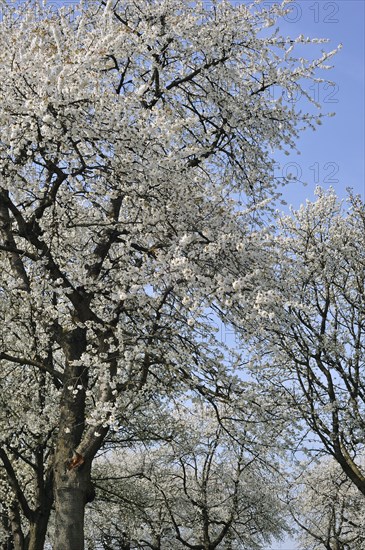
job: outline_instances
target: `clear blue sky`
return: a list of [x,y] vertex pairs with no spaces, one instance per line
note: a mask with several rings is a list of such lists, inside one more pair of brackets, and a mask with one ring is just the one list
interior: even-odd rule
[[351,187],[365,199],[364,154],[365,149],[364,136],[365,121],[364,106],[364,52],[365,48],[364,37],[365,17],[364,12],[365,0],[347,0],[327,1],[299,0],[293,2],[293,8],[282,28],[284,34],[291,35],[303,34],[306,36],[330,38],[329,44],[323,46],[332,50],[342,42],[343,48],[331,61],[335,68],[324,74],[336,84],[327,88],[322,84],[312,90],[324,107],[324,112],[337,112],[335,117],[324,119],[322,125],[314,132],[310,130],[302,134],[299,142],[300,156],[295,154],[280,161],[276,171],[278,175],[287,169],[289,173],[298,172],[301,176],[301,180],[307,182],[307,187],[295,181],[284,190],[284,198],[296,207],[307,198],[312,199],[315,186],[319,184],[325,187],[333,186],[338,194],[342,196],[346,194],[346,187]]

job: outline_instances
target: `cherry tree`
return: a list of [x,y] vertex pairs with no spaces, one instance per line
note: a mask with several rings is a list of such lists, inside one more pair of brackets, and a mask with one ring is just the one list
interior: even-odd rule
[[[91,478],[91,465],[109,430],[128,425],[135,407],[153,392],[163,398],[185,389],[213,399],[224,399],[231,384],[229,367],[212,328],[211,311],[225,319],[238,295],[255,287],[260,273],[261,241],[253,212],[274,194],[272,149],[292,149],[300,127],[314,127],[319,114],[306,114],[269,92],[273,87],[286,93],[305,92],[305,84],[321,80],[318,75],[334,52],[319,54],[319,58],[307,60],[295,54],[295,48],[314,42],[302,36],[289,40],[271,28],[288,9],[284,6],[233,5],[227,2],[191,5],[180,0],[108,2],[56,9],[34,2],[4,8],[0,28],[0,262],[0,317],[5,327],[0,340],[1,372],[12,373],[11,385],[44,396],[30,413],[35,424],[23,434],[31,456],[34,433],[50,445],[51,473],[45,463],[36,471],[39,481],[33,487],[44,487],[49,475],[53,478],[55,522],[54,546],[59,550],[84,548],[84,506],[95,498]],[[21,450],[5,437],[0,455],[7,479],[15,493],[20,514],[38,519],[26,496],[21,470],[12,466]],[[6,396],[14,418],[27,397],[16,403],[9,385]],[[21,423],[14,433],[23,433]],[[29,548],[40,548],[38,540]]]
[[365,535],[363,519],[365,510],[365,501],[363,496],[343,472],[337,462],[332,458],[326,457],[306,468],[301,466],[302,470],[296,481],[291,502],[291,510],[293,518],[299,527],[299,545],[304,550],[361,550],[365,542]]
[[[87,533],[88,547],[106,549],[116,547],[134,549],[193,548],[197,550],[265,548],[273,537],[279,537],[287,528],[284,517],[284,507],[279,497],[280,483],[272,467],[272,458],[264,434],[259,442],[253,443],[249,427],[240,421],[230,432],[221,418],[232,413],[225,406],[218,417],[212,407],[198,403],[188,408],[177,406],[168,422],[171,428],[171,435],[166,441],[151,445],[138,445],[102,455],[95,465],[94,480],[98,495],[87,512]],[[259,451],[260,462],[256,457]]]
[[306,203],[297,211],[281,220],[281,234],[271,243],[272,257],[276,256],[276,261],[262,280],[247,316],[246,331],[251,324],[255,349],[252,355],[252,371],[275,396],[279,407],[290,411],[294,418],[304,422],[315,437],[315,448],[321,443],[321,450],[330,455],[336,460],[349,480],[365,495],[365,474],[363,465],[359,461],[364,449],[365,394],[364,363],[365,328],[365,231],[365,208],[360,198],[349,195],[348,209],[336,196],[333,190],[325,191],[317,189],[317,201]]
[[[57,412],[54,406],[54,399],[58,399],[57,391],[51,385],[46,388],[46,380],[43,371],[27,369],[22,365],[4,363],[0,379],[0,420],[1,424],[0,451],[1,506],[0,510],[5,538],[13,542],[16,549],[41,548],[45,539],[48,521],[53,501],[53,493],[52,489],[53,479],[52,463],[53,459],[53,448],[57,423]],[[29,346],[35,336],[30,325],[27,329]]]

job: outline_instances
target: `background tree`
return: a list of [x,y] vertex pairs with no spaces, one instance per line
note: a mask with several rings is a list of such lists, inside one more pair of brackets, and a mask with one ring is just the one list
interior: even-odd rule
[[305,550],[360,550],[364,547],[365,535],[363,519],[365,507],[365,502],[362,495],[344,473],[338,463],[332,458],[327,457],[307,468],[301,466],[302,470],[296,481],[294,494],[291,504],[292,516],[302,532],[299,537],[299,546]]
[[252,327],[256,334],[254,341],[258,352],[253,354],[253,372],[276,397],[279,406],[297,412],[297,418],[304,421],[321,445],[321,449],[332,456],[348,477],[365,496],[364,468],[358,460],[364,450],[365,393],[364,362],[365,328],[365,231],[365,207],[359,198],[350,196],[348,210],[332,191],[325,192],[318,188],[318,199],[303,206],[290,217],[284,217],[281,222],[281,233],[273,244],[272,250],[276,257],[276,265],[270,271],[267,279],[258,290],[253,307]]
[[[87,541],[90,548],[125,548],[134,549],[193,548],[197,550],[266,548],[272,538],[280,536],[287,528],[284,518],[283,505],[279,499],[280,487],[269,456],[270,448],[267,444],[268,434],[263,431],[261,441],[254,442],[248,433],[248,426],[236,421],[234,430],[231,421],[231,432],[227,431],[220,418],[227,416],[228,408],[221,410],[219,419],[211,407],[197,403],[187,408],[181,405],[170,412],[171,437],[167,441],[147,446],[143,444],[102,455],[95,465],[94,477],[98,496],[89,509],[87,517]],[[260,453],[260,460],[255,459]]]
[[[45,373],[40,369],[26,369],[27,359],[17,364],[3,362],[0,380],[0,423],[1,427],[0,444],[0,476],[3,493],[0,499],[4,530],[10,540],[16,541],[15,548],[24,550],[31,548],[42,548],[45,540],[48,520],[53,500],[52,449],[54,443],[57,415],[52,398],[58,399],[57,390],[52,391],[52,382],[46,390]],[[30,325],[23,328],[27,331],[29,350],[38,337],[33,331],[34,326]],[[8,347],[8,353],[12,353],[12,349]],[[3,301],[0,307],[5,305]]]
[[[294,56],[294,48],[309,41],[302,36],[293,40],[267,30],[286,10],[282,7],[261,8],[221,3],[210,7],[173,0],[146,1],[87,4],[55,10],[34,2],[4,9],[0,29],[0,202],[1,320],[6,327],[1,336],[0,358],[2,369],[23,368],[29,385],[33,372],[34,394],[40,390],[36,373],[43,373],[47,404],[52,399],[56,419],[55,440],[51,445],[56,523],[53,545],[59,550],[84,548],[83,524],[85,504],[95,498],[90,475],[92,462],[110,428],[128,424],[133,409],[147,391],[165,397],[185,389],[217,399],[226,397],[230,373],[214,335],[210,315],[213,308],[223,318],[230,309],[236,293],[255,286],[261,250],[252,214],[244,208],[273,195],[274,182],[270,152],[273,148],[293,148],[298,126],[312,126],[316,119],[269,95],[271,86],[289,92],[317,79],[317,71],[333,53],[323,53],[315,61]],[[29,341],[29,325],[38,338]],[[21,373],[14,384],[24,385]]]

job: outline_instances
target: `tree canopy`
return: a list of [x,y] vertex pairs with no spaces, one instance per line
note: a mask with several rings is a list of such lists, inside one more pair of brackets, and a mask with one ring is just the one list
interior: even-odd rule
[[[365,324],[364,295],[365,291],[364,234],[365,210],[360,198],[349,195],[347,209],[332,190],[326,192],[318,187],[316,202],[309,201],[291,216],[281,218],[281,233],[274,238],[272,248],[272,264],[262,279],[251,307],[251,329],[255,350],[252,356],[253,369],[262,382],[266,380],[285,408],[289,406],[314,434],[324,450],[335,458],[348,478],[365,494],[365,479],[362,467],[358,461],[364,451],[364,362]],[[247,316],[247,331],[250,324]]]

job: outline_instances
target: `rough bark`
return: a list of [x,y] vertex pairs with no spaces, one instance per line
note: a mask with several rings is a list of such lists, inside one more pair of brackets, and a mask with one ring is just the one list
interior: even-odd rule
[[54,547],[58,550],[84,550],[84,514],[85,506],[90,497],[90,468],[84,469],[83,471],[71,470],[63,475],[58,473],[56,496],[56,525]]
[[79,443],[84,429],[85,415],[85,392],[87,385],[87,369],[73,362],[78,362],[86,346],[85,330],[78,328],[63,336],[63,345],[66,359],[65,372],[65,382],[61,400],[60,427],[56,447],[54,467],[55,521],[55,529],[54,548],[58,550],[84,550],[84,511],[86,503],[92,500],[94,496],[90,473],[91,461],[87,461],[75,451]]

